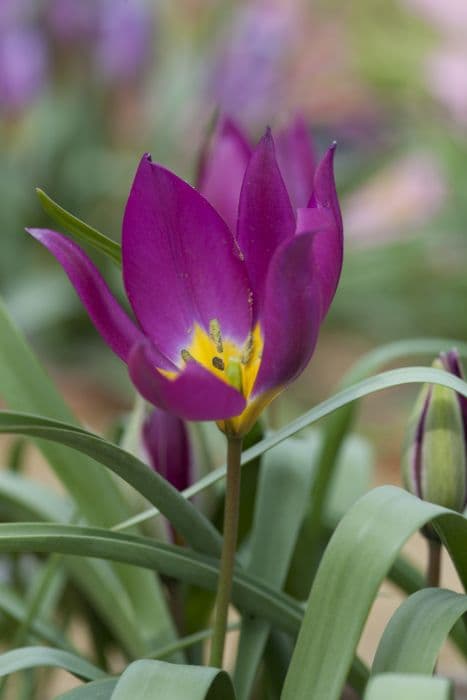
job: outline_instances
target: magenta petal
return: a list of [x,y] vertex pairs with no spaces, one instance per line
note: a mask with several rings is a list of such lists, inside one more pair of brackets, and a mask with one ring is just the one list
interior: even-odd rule
[[192,453],[187,428],[185,424],[179,417],[155,407],[144,421],[142,432],[143,442],[151,467],[165,478],[176,488],[181,492],[191,484],[192,460]]
[[295,234],[295,219],[290,200],[275,157],[274,144],[270,131],[268,129],[253,153],[246,171],[240,197],[238,232],[238,241],[247,265],[255,302],[255,314],[260,313],[260,307],[263,299],[267,273],[271,259],[280,244]]
[[306,123],[301,116],[297,116],[293,122],[275,136],[275,146],[277,161],[285,183],[293,206],[297,208],[306,206],[312,193],[315,168],[315,158],[311,140]]
[[319,276],[321,280],[322,292],[322,319],[326,315],[335,293],[342,269],[343,259],[343,225],[334,181],[333,168],[335,145],[328,149],[317,169],[314,180],[314,190],[308,208],[298,210],[297,215],[297,234],[314,231],[316,232],[316,241],[314,245],[314,255]]
[[321,315],[321,287],[314,258],[314,246],[315,234],[305,233],[283,243],[274,256],[267,276],[265,301],[260,321],[264,338],[263,356],[253,392],[254,397],[275,387],[284,387],[303,371],[312,355],[318,335]]
[[167,170],[151,162],[150,157],[146,155],[140,162],[127,204],[124,217],[122,246],[124,281],[129,299],[137,317],[146,334],[165,355],[178,363],[180,351],[190,343],[194,322],[208,330],[211,319],[219,320],[223,335],[237,342],[243,342],[251,327],[251,311],[248,304],[249,288],[248,274],[232,235],[225,223],[211,206],[196,190]]
[[236,235],[240,192],[244,176],[252,150],[245,137],[237,126],[231,119],[222,118],[217,126],[208,151],[202,165],[198,185],[198,189],[222,217],[232,232]]
[[130,376],[137,389],[146,400],[162,409],[170,412],[186,420],[200,421],[207,420],[221,420],[239,415],[245,407],[245,400],[240,393],[219,379],[195,361],[190,361],[176,379],[169,379],[156,369],[153,360],[151,347],[146,342],[138,344],[131,350],[128,363]]
[[131,347],[137,342],[144,338],[142,333],[126,314],[112,295],[106,283],[98,270],[81,248],[65,236],[52,230],[31,228],[26,230],[52,253],[61,264],[100,334],[111,348],[126,363]]

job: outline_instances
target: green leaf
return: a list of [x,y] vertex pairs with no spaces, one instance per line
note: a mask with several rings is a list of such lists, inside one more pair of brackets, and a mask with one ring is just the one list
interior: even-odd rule
[[[286,577],[298,533],[309,503],[309,495],[313,475],[314,463],[319,446],[319,437],[315,432],[304,439],[291,439],[272,449],[264,457],[261,467],[251,540],[245,569],[253,575],[260,577],[274,588],[281,589]],[[248,615],[242,622],[234,679],[234,684],[239,700],[245,700],[249,697],[256,673],[264,651],[270,629],[268,622]]]
[[116,678],[107,678],[90,682],[69,691],[57,697],[56,700],[111,700],[112,693],[116,686],[118,679]]
[[[219,560],[186,548],[161,543],[150,538],[111,532],[105,529],[78,526],[36,523],[1,523],[0,528],[0,552],[54,552],[119,561],[160,572],[165,575],[211,590],[217,590]],[[304,611],[302,606],[290,597],[275,590],[238,568],[234,576],[233,602],[241,609],[256,613],[289,633],[297,634]]]
[[[461,515],[418,499],[398,488],[388,486],[379,488],[362,497],[341,520],[325,552],[311,591],[304,619],[286,680],[282,700],[300,700],[311,697],[315,700],[338,700],[366,619],[379,587],[407,538],[431,520],[446,544],[463,584],[467,585],[467,550],[465,546],[467,535],[467,520]],[[331,649],[333,654],[322,652]]]
[[0,655],[0,676],[5,676],[18,671],[38,667],[57,667],[68,671],[79,678],[86,680],[94,680],[106,676],[103,671],[81,657],[66,651],[58,650],[47,647],[31,646],[10,651]]
[[404,601],[392,617],[383,634],[377,650],[372,669],[373,674],[389,672],[432,674],[439,652],[455,623],[467,610],[467,596],[458,594],[448,590],[429,588],[417,592]]
[[230,678],[226,672],[214,668],[197,666],[175,665],[160,661],[140,660],[130,665],[121,676],[110,700],[152,700],[156,697],[166,700],[228,700],[235,700],[235,696]]
[[[0,396],[12,410],[36,412],[49,417],[74,423],[74,418],[51,382],[9,317],[4,306],[0,301]],[[149,643],[155,643],[154,635],[161,631],[160,641],[170,642],[175,637],[163,594],[155,578],[146,572],[114,564],[115,571],[128,595],[114,599],[112,590],[105,591],[106,580],[101,580],[101,589],[87,590],[102,600],[103,595],[107,595],[114,608],[114,618],[121,618],[117,626],[122,644],[136,655],[143,654]],[[75,501],[80,511],[88,521],[106,527],[130,516],[129,508],[115,480],[93,460],[82,454],[71,453],[65,446],[48,442],[38,441],[38,445],[56,474]],[[130,600],[133,613],[129,618],[122,606],[126,598]]]
[[56,223],[68,230],[78,240],[93,247],[107,256],[120,267],[122,263],[121,254],[121,245],[98,231],[67,211],[51,199],[45,192],[38,188],[36,188],[37,195],[44,211],[49,214]]
[[132,486],[148,500],[158,506],[169,520],[195,549],[217,555],[221,548],[221,537],[209,521],[166,480],[130,453],[94,434],[70,424],[27,414],[16,413],[8,411],[0,411],[0,433],[16,433],[45,439],[70,447],[95,459],[119,476]]
[[[431,383],[449,387],[467,397],[467,384],[450,373],[426,367],[408,367],[387,371],[361,381],[337,393],[328,399],[309,410],[283,428],[270,435],[245,451],[242,455],[241,466],[246,465],[285,440],[337,410],[354,402],[358,399],[382,390],[412,383]],[[184,498],[191,498],[226,476],[226,465],[223,465],[201,479],[183,492]],[[153,508],[148,510],[125,523],[120,525],[118,529],[122,529],[135,523],[143,521],[158,514],[158,510]]]
[[370,680],[363,700],[453,700],[453,693],[452,684],[447,679],[413,675],[391,674],[385,674],[374,677]]

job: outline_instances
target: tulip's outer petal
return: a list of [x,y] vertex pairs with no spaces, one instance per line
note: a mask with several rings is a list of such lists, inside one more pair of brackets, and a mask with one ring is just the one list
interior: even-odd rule
[[212,141],[202,165],[198,185],[198,189],[222,217],[235,236],[237,228],[238,208],[241,188],[246,169],[252,152],[251,147],[238,127],[231,119],[225,117],[220,120],[213,136]]
[[343,230],[342,219],[334,181],[333,164],[335,145],[332,145],[327,151],[317,168],[314,180],[314,189],[307,209],[299,209],[297,216],[297,234],[319,229],[318,223],[320,214],[323,218],[323,229],[317,234],[317,238],[314,248],[316,262],[323,288],[322,303],[323,301],[322,318],[326,315],[335,293],[342,269],[343,259]]
[[143,442],[151,467],[165,478],[176,488],[181,492],[191,484],[192,456],[188,432],[185,423],[178,417],[173,414],[155,407],[143,423],[142,434]]
[[[453,349],[448,352],[441,354],[440,358],[445,370],[451,372],[459,378],[464,380],[464,375],[460,360],[459,354],[456,349]],[[460,394],[457,394],[461,410],[462,417],[464,425],[464,429],[467,439],[467,399]]]
[[427,415],[432,395],[432,386],[427,386],[422,389],[415,405],[409,428],[403,453],[403,476],[405,485],[408,490],[420,498],[423,498],[422,487],[422,452],[423,440]]
[[240,196],[238,231],[238,242],[246,262],[253,292],[255,318],[260,314],[264,297],[267,273],[272,257],[281,243],[295,235],[295,217],[285,185],[276,160],[272,135],[269,128],[254,151],[247,168]]
[[315,269],[313,242],[315,234],[305,233],[283,243],[274,255],[267,277],[263,312],[259,320],[263,332],[264,344],[261,364],[252,394],[253,397],[276,387],[285,387],[305,368],[314,350],[319,330],[321,305],[319,280],[314,273]]
[[221,420],[239,415],[245,407],[245,400],[240,393],[217,377],[195,361],[188,362],[184,370],[174,379],[170,379],[157,370],[153,360],[152,347],[146,342],[138,344],[131,350],[128,363],[130,376],[137,389],[146,400],[162,409],[170,412],[186,420],[200,421],[207,420]]
[[112,295],[106,283],[98,270],[81,248],[65,236],[52,230],[28,228],[28,232],[45,246],[56,258],[64,269],[97,329],[112,350],[126,363],[131,346],[145,338],[143,333],[127,315]]
[[316,268],[315,273],[319,278],[321,286],[321,318],[323,319],[328,310],[336,291],[342,268],[343,254],[342,237],[336,227],[334,216],[329,209],[319,208],[304,208],[297,211],[297,235],[305,233],[314,233],[315,237],[313,249]]
[[295,209],[306,206],[310,198],[313,188],[313,181],[315,169],[315,158],[311,140],[306,123],[302,116],[297,116],[290,125],[275,135],[275,146],[277,161],[285,183],[292,204]]
[[152,163],[149,156],[144,156],[138,168],[125,210],[122,243],[124,283],[131,305],[145,333],[162,352],[178,364],[180,352],[190,344],[194,323],[208,331],[210,321],[216,318],[224,335],[239,343],[244,341],[251,327],[251,309],[249,303],[249,284],[247,271],[232,235],[225,223],[207,201],[192,187],[164,168]]

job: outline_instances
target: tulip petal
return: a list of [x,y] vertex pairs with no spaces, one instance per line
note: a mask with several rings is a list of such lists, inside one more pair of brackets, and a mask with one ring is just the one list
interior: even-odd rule
[[144,156],[139,165],[127,204],[124,217],[122,246],[124,282],[131,305],[145,333],[161,351],[178,364],[181,350],[189,346],[195,322],[208,331],[210,321],[217,319],[224,336],[242,344],[251,327],[251,310],[248,302],[249,284],[247,271],[232,235],[225,223],[207,201],[192,187],[164,168],[152,163],[149,156]]
[[[453,349],[445,353],[441,353],[440,358],[445,369],[461,379],[464,380],[464,374],[460,360],[459,352],[455,349]],[[464,429],[467,437],[467,398],[466,398],[460,394],[457,394],[458,399],[461,410],[462,417],[464,425]]]
[[305,121],[301,116],[297,116],[293,122],[275,136],[275,146],[277,161],[286,186],[292,204],[295,209],[306,206],[310,198],[313,188],[313,181],[315,169],[315,159],[310,136]]
[[294,235],[295,227],[295,218],[287,191],[276,160],[272,135],[269,128],[254,151],[247,168],[240,196],[238,231],[238,242],[246,262],[253,292],[255,320],[259,314],[264,297],[264,291],[269,264],[276,250],[281,243]]
[[260,322],[264,338],[264,348],[260,367],[252,394],[253,397],[276,387],[285,387],[304,369],[312,355],[318,335],[321,315],[321,287],[314,258],[314,246],[315,234],[305,233],[282,244],[273,257],[267,277],[264,307]]
[[189,361],[183,371],[174,379],[168,378],[156,369],[151,346],[146,342],[139,343],[131,350],[128,364],[130,376],[137,389],[145,399],[162,409],[173,413],[183,419],[197,421],[225,419],[239,415],[245,407],[245,400],[239,392],[219,379],[201,365],[194,361]]
[[[317,169],[314,180],[314,190],[307,209],[300,209],[297,213],[297,234],[312,231],[318,231],[314,247],[314,254],[322,286],[322,319],[326,315],[336,290],[342,269],[343,259],[343,231],[342,220],[334,180],[333,163],[335,144],[328,149]],[[323,222],[321,231],[319,221],[321,216]]]
[[98,270],[81,248],[65,236],[52,230],[30,228],[26,231],[43,244],[56,258],[64,269],[97,329],[109,346],[126,363],[131,347],[145,337],[113,297],[106,283]]
[[191,484],[192,456],[187,428],[184,422],[178,417],[173,414],[158,408],[154,408],[143,423],[142,434],[143,442],[151,467],[165,478],[176,488],[181,492]]
[[201,168],[198,185],[198,189],[222,217],[232,232],[236,235],[240,192],[244,176],[252,151],[245,137],[237,126],[231,119],[224,117],[220,121],[216,129],[207,154]]

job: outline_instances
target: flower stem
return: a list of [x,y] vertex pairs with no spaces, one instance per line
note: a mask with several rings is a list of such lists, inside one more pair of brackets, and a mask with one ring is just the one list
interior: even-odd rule
[[227,460],[227,475],[224,517],[223,544],[217,593],[215,618],[210,659],[210,666],[221,668],[223,661],[228,612],[231,594],[237,539],[239,513],[240,485],[241,470],[240,464],[242,449],[242,438],[227,436],[228,447]]
[[439,587],[440,581],[441,555],[441,548],[442,546],[440,542],[434,539],[427,539],[429,551],[427,573],[426,578],[427,586],[432,587]]

